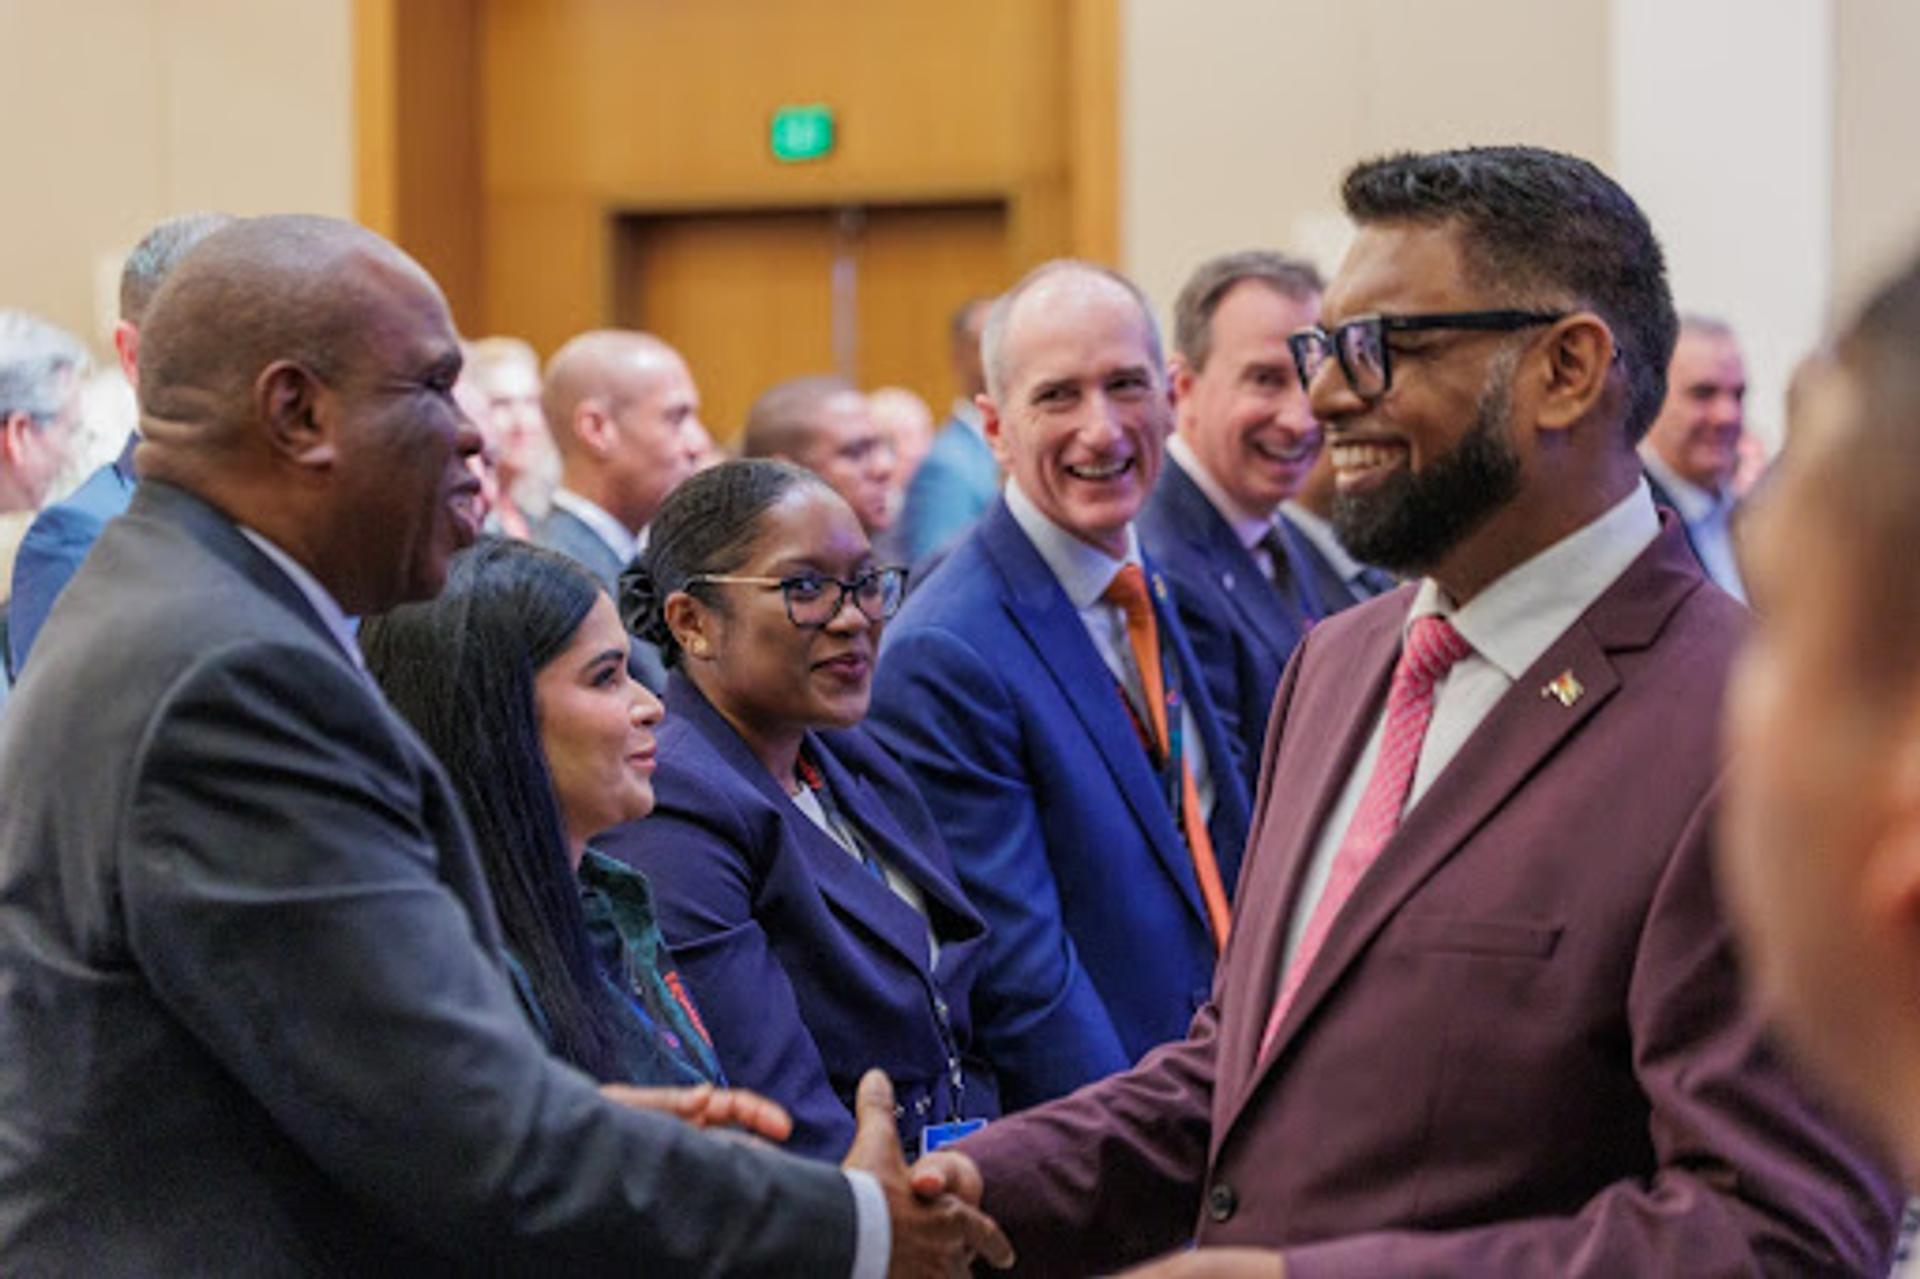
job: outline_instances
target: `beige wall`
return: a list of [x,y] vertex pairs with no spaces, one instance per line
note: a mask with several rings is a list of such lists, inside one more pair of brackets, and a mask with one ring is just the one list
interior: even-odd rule
[[93,341],[104,352],[101,309],[109,323],[117,258],[154,222],[178,212],[212,208],[242,213],[295,210],[345,215],[352,207],[351,0],[0,0],[0,50],[6,51],[7,108],[0,112],[0,155],[6,174],[0,214],[0,305],[33,309]]
[[1832,237],[1834,297],[1838,313],[1844,316],[1881,275],[1891,270],[1920,249],[1920,166],[1908,131],[1920,117],[1920,78],[1914,59],[1920,48],[1920,7],[1911,0],[1834,0],[1834,116]]
[[1194,264],[1213,253],[1254,246],[1280,246],[1308,252],[1330,270],[1345,242],[1336,184],[1357,157],[1398,149],[1516,141],[1544,144],[1608,162],[1608,0],[1421,0],[1126,0],[1123,15],[1121,190],[1122,264],[1165,308]]

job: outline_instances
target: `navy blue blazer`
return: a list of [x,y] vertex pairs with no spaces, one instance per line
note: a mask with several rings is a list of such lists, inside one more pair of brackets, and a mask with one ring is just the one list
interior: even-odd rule
[[1253,794],[1275,689],[1291,653],[1314,619],[1297,585],[1304,574],[1282,534],[1282,562],[1276,566],[1276,581],[1271,582],[1203,491],[1178,463],[1167,463],[1136,525],[1144,547],[1162,572],[1234,753],[1247,793]]
[[[594,847],[644,872],[652,886],[659,921],[731,1083],[761,1092],[789,1109],[796,1124],[786,1148],[798,1154],[838,1160],[854,1136],[852,1100],[860,1075],[877,1065],[894,1080],[905,1149],[916,1155],[922,1127],[954,1116],[993,1117],[999,1098],[991,1073],[971,1049],[970,992],[984,956],[985,924],[960,889],[932,818],[899,767],[858,728],[808,734],[805,750],[821,770],[840,813],[857,826],[881,859],[913,881],[924,894],[928,917],[919,915],[801,812],[746,744],[683,674],[669,677],[667,719],[660,730],[655,812],[597,838]],[[939,1012],[944,1007],[965,1084],[956,1096]],[[929,969],[928,918],[942,945],[937,966]]]
[[[1192,862],[1121,696],[1071,602],[1001,499],[907,602],[884,638],[870,724],[921,786],[965,885],[991,926],[987,963],[974,994],[980,1044],[996,1071],[1008,1110],[1060,1095],[1130,1065],[1151,1047],[1184,1034],[1192,1014],[1207,998],[1216,956]],[[1177,619],[1163,612],[1161,632],[1197,721],[1217,794],[1210,827],[1222,876],[1231,892],[1247,832],[1248,808],[1233,758]]]
[[14,562],[8,611],[8,656],[16,678],[55,600],[70,581],[108,521],[126,511],[137,483],[131,459],[139,437],[131,435],[118,458],[96,469],[79,488],[62,501],[50,505],[35,516],[21,542]]

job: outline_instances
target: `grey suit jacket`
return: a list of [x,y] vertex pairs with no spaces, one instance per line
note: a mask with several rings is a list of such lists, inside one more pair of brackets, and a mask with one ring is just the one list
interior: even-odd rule
[[462,815],[443,772],[352,663],[291,583],[217,511],[181,490],[149,480],[77,574],[0,729],[0,1272],[12,1274],[405,1274],[449,1270],[691,1274],[845,1274],[854,1248],[855,1208],[838,1170],[713,1139],[672,1120],[607,1105],[586,1078],[550,1059],[523,1019],[497,960],[498,930]]
[[[594,574],[617,603],[619,597],[619,579],[626,566],[591,527],[570,511],[556,506],[533,529],[533,540],[538,544],[566,555]],[[637,636],[630,636],[629,670],[633,677],[659,696],[665,696],[667,672],[664,660],[657,646]]]

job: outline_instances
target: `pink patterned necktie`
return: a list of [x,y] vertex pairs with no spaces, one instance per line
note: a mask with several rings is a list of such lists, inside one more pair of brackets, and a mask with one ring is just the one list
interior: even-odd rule
[[1261,1055],[1266,1054],[1303,979],[1338,914],[1398,826],[1410,790],[1433,711],[1435,685],[1457,662],[1474,651],[1448,620],[1435,614],[1414,619],[1392,678],[1387,701],[1379,753],[1355,813],[1334,858],[1328,882],[1312,913],[1293,960],[1287,969],[1261,1041]]

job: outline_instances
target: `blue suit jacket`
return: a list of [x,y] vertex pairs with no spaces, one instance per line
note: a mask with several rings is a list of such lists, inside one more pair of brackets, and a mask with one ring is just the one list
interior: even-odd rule
[[1161,569],[1229,740],[1246,790],[1252,794],[1274,692],[1289,656],[1313,620],[1298,586],[1303,572],[1291,558],[1291,547],[1276,568],[1281,587],[1270,581],[1213,504],[1179,464],[1166,464],[1137,524],[1142,543]]
[[[988,963],[974,994],[981,1046],[996,1069],[1008,1109],[1033,1104],[1125,1067],[1159,1042],[1180,1036],[1208,993],[1216,957],[1192,863],[1115,683],[1068,598],[1002,500],[908,601],[886,636],[876,682],[873,727],[918,781],[971,896],[991,925]],[[1230,890],[1236,878],[1249,815],[1238,773],[1177,620],[1162,614],[1162,635],[1195,715],[1217,791],[1211,829],[1222,876]]]
[[20,544],[14,564],[8,610],[8,655],[16,677],[56,598],[66,587],[107,522],[127,509],[137,481],[130,461],[139,437],[131,435],[118,459],[99,468],[69,497],[37,513]]
[[991,450],[978,431],[957,419],[950,419],[938,433],[909,484],[898,528],[899,547],[911,565],[956,540],[993,502],[999,487],[999,468]]
[[[920,1129],[958,1113],[989,1118],[999,1112],[992,1074],[971,1054],[970,991],[984,956],[985,924],[961,891],[930,815],[900,768],[859,729],[809,734],[808,747],[843,815],[860,828],[878,856],[915,883],[924,894],[929,916],[920,916],[801,812],[735,731],[683,675],[669,681],[669,717],[660,731],[655,813],[597,839],[596,847],[647,874],[661,925],[731,1083],[759,1091],[786,1106],[796,1120],[788,1151],[838,1160],[853,1137],[852,1098],[860,1076],[874,1065],[885,1069],[895,1084],[903,1143],[916,1154]],[[966,1083],[956,1099],[935,1001],[946,1006]],[[929,969],[928,918],[942,944],[937,967]]]

